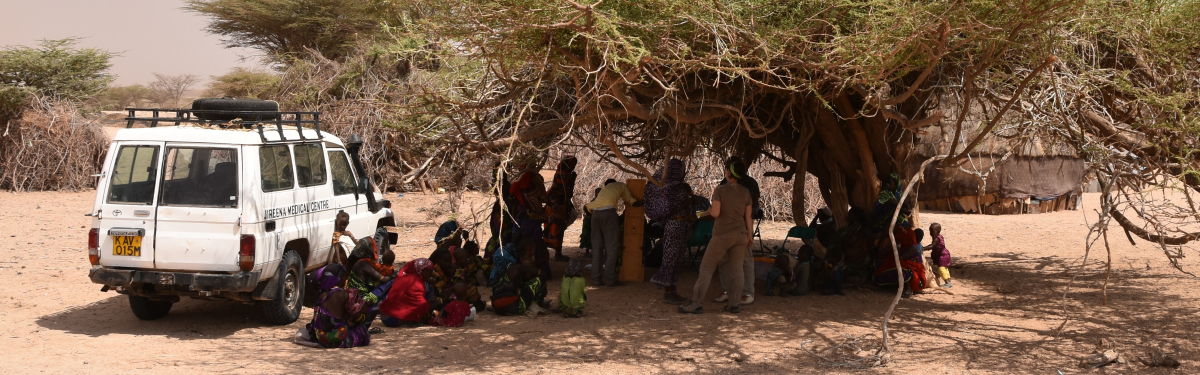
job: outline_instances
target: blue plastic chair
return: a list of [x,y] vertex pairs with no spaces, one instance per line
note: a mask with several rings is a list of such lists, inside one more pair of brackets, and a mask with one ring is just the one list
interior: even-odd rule
[[688,261],[694,264],[698,264],[698,259],[702,257],[713,235],[714,220],[700,220],[693,223],[693,232],[691,237],[688,242]]
[[815,238],[816,233],[816,229],[811,227],[793,226],[788,232],[779,250],[780,251],[785,251],[789,252],[786,247],[788,239],[793,238],[797,238],[803,240],[810,240]]

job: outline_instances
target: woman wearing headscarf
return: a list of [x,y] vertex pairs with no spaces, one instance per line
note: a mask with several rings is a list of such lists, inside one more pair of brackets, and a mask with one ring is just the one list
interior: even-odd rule
[[685,182],[686,171],[684,163],[680,160],[671,158],[664,169],[660,169],[653,177],[663,183],[662,187],[651,184],[647,185],[645,191],[646,202],[644,211],[652,221],[662,222],[664,230],[663,239],[663,258],[661,266],[651,279],[652,283],[665,289],[663,303],[679,305],[688,301],[677,293],[677,284],[681,268],[687,252],[688,232],[690,223],[696,219],[691,209],[692,188]]
[[[544,180],[539,173],[540,167],[531,159],[519,165],[524,172],[511,186],[511,193],[516,197],[517,203],[514,213],[518,228],[519,235],[517,243],[528,239],[535,239],[540,245],[533,248],[536,265],[539,269],[544,282],[551,274],[549,255],[543,237],[543,227],[547,221],[545,204],[547,196]],[[518,259],[523,255],[518,253]],[[517,251],[522,251],[520,246]]]
[[559,163],[553,178],[551,186],[547,193],[546,204],[546,222],[543,236],[547,246],[555,250],[555,260],[564,262],[570,259],[562,254],[564,235],[570,219],[570,212],[573,207],[572,202],[575,183],[577,175],[574,170],[578,162],[574,156],[568,156]]
[[877,267],[873,276],[876,283],[882,286],[892,286],[897,284],[897,269],[902,272],[904,284],[899,286],[903,288],[902,296],[909,297],[914,293],[920,293],[928,284],[920,245],[924,233],[919,229],[914,231],[911,227],[908,217],[910,213],[906,207],[902,207],[902,211],[893,230],[900,261],[899,268],[897,266],[890,241],[884,241],[879,250],[876,261]]
[[[349,275],[345,284],[347,288],[359,291],[364,299],[373,305],[379,304],[386,295],[396,274],[393,264],[395,254],[386,248],[387,241],[378,241],[378,236],[360,238],[357,245],[347,260],[348,264]],[[380,257],[380,246],[386,252]],[[381,227],[379,231],[385,231]]]
[[544,180],[539,173],[539,168],[533,161],[527,161],[518,166],[523,171],[516,181],[511,184],[510,191],[517,203],[513,210],[520,232],[520,239],[542,237],[543,225],[546,219],[545,212],[545,204],[547,196]]
[[368,331],[375,315],[374,306],[364,300],[358,291],[353,289],[344,289],[336,287],[347,273],[345,267],[339,264],[331,264],[316,270],[313,280],[319,293],[311,322],[306,325],[308,340],[326,348],[349,348],[369,345],[370,335]]
[[388,295],[379,307],[381,314],[381,320],[386,326],[393,327],[404,325],[415,326],[427,322],[430,317],[433,307],[426,297],[426,279],[431,278],[433,274],[434,265],[429,259],[420,258],[409,262],[402,268],[399,275],[393,283]]

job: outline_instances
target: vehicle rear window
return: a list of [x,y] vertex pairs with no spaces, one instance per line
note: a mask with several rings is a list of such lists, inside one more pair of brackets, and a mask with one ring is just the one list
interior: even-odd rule
[[353,194],[356,190],[356,181],[345,152],[339,151],[329,151],[330,168],[332,173],[334,195],[340,195]]
[[260,148],[260,166],[262,178],[262,191],[267,192],[277,191],[294,188],[294,180],[290,149],[285,145],[276,145],[274,146],[264,146]]
[[112,172],[108,194],[108,203],[116,203],[150,205],[153,201],[157,171],[157,159],[158,146],[140,145],[121,146],[118,152]]
[[300,187],[304,187],[322,185],[326,183],[327,179],[323,149],[319,144],[299,144],[294,147],[297,175]]
[[220,148],[169,147],[166,154],[162,193],[160,205],[171,206],[236,207],[238,194],[238,170],[236,149]]

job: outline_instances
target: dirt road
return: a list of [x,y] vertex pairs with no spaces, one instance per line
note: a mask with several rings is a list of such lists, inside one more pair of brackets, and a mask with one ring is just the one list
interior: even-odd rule
[[[311,310],[289,326],[267,326],[253,319],[252,305],[184,300],[163,320],[143,322],[131,315],[125,296],[103,292],[87,279],[86,235],[94,192],[0,194],[0,328],[0,373],[194,373],[198,372],[401,373],[657,373],[706,372],[766,373],[859,372],[827,361],[865,355],[878,340],[878,325],[892,295],[864,289],[850,289],[845,296],[762,297],[738,315],[711,312],[698,316],[683,316],[658,301],[662,293],[645,282],[617,288],[588,288],[588,315],[582,319],[506,317],[485,313],[462,328],[387,329],[368,347],[344,350],[316,350],[291,343],[292,336],[311,316]],[[1142,241],[1134,248],[1123,237],[1115,238],[1107,307],[1101,304],[1104,252],[1093,253],[1085,271],[1079,273],[1064,309],[1063,290],[1082,260],[1086,227],[1082,211],[1023,216],[992,216],[922,213],[923,222],[940,222],[956,262],[954,295],[935,291],[902,301],[891,324],[895,350],[888,365],[865,371],[875,373],[1079,373],[1079,361],[1100,346],[1118,349],[1128,361],[1099,371],[1151,373],[1197,373],[1200,280],[1173,270],[1159,249]],[[398,261],[429,254],[441,196],[410,195],[393,199],[402,222]],[[1135,359],[1150,348],[1165,350],[1184,364],[1177,372],[1145,367]],[[786,223],[764,224],[766,238],[783,239]],[[696,271],[684,273],[681,291],[691,287]],[[1199,266],[1193,257],[1181,261],[1191,271]],[[1085,208],[1096,207],[1096,195],[1086,196]],[[577,242],[578,224],[567,235]],[[567,255],[581,255],[572,242]],[[549,294],[558,295],[555,281]]]

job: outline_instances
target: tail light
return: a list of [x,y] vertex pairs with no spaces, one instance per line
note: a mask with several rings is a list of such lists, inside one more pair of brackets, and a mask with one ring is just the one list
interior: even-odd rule
[[256,243],[254,235],[242,235],[240,240],[239,261],[239,266],[242,271],[250,271],[254,268],[255,260]]
[[100,257],[99,250],[99,228],[93,228],[89,230],[88,239],[88,256],[89,260],[92,265],[98,265]]

